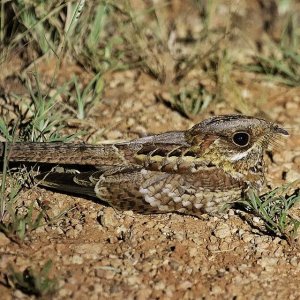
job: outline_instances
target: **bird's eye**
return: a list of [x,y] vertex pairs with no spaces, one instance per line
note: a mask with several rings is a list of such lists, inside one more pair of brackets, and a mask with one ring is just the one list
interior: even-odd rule
[[243,147],[248,145],[250,140],[250,137],[248,133],[244,132],[238,132],[234,134],[232,139],[235,144],[239,146],[242,146]]

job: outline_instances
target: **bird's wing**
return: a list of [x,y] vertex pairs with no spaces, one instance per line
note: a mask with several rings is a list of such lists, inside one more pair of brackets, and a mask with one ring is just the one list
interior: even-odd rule
[[143,213],[157,213],[177,211],[176,212],[198,215],[204,212],[212,212],[219,211],[221,206],[234,201],[241,196],[242,182],[236,180],[219,169],[207,169],[200,173],[184,174],[169,173],[149,170],[139,167],[106,167],[101,170],[95,171],[84,172],[77,174],[52,172],[47,175],[41,174],[36,178],[42,181],[42,185],[62,191],[97,197],[119,210],[132,210]]
[[199,134],[197,137],[191,136],[189,131],[174,131],[146,137],[128,142],[114,145],[119,149],[126,161],[128,161],[133,164],[141,166],[147,170],[158,171],[170,173],[189,173],[197,171],[201,166],[206,167],[215,167],[211,161],[204,158],[204,153],[215,140],[217,137],[213,135],[205,138]]

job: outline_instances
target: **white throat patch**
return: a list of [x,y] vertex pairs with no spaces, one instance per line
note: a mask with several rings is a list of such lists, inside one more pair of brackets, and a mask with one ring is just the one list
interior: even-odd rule
[[229,157],[231,158],[229,158],[231,162],[234,162],[242,159],[246,157],[247,155],[248,157],[249,152],[252,151],[252,148],[249,148],[249,149],[243,152],[235,154],[231,156]]

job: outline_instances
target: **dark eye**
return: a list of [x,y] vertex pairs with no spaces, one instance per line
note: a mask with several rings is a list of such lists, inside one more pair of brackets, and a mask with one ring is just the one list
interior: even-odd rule
[[248,145],[249,141],[250,141],[250,137],[248,133],[244,132],[238,132],[234,134],[232,139],[235,144],[239,146],[244,146]]

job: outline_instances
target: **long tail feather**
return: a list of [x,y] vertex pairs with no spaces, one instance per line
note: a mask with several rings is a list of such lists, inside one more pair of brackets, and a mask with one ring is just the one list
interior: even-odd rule
[[[42,173],[35,177],[35,178],[39,185],[52,188],[60,191],[89,196],[96,197],[96,194],[94,190],[94,185],[86,180],[86,185],[81,179],[81,184],[75,183],[74,179],[76,175],[75,174],[67,173],[49,172],[51,173]],[[86,172],[86,178],[93,172]],[[80,177],[83,178],[83,172]]]

